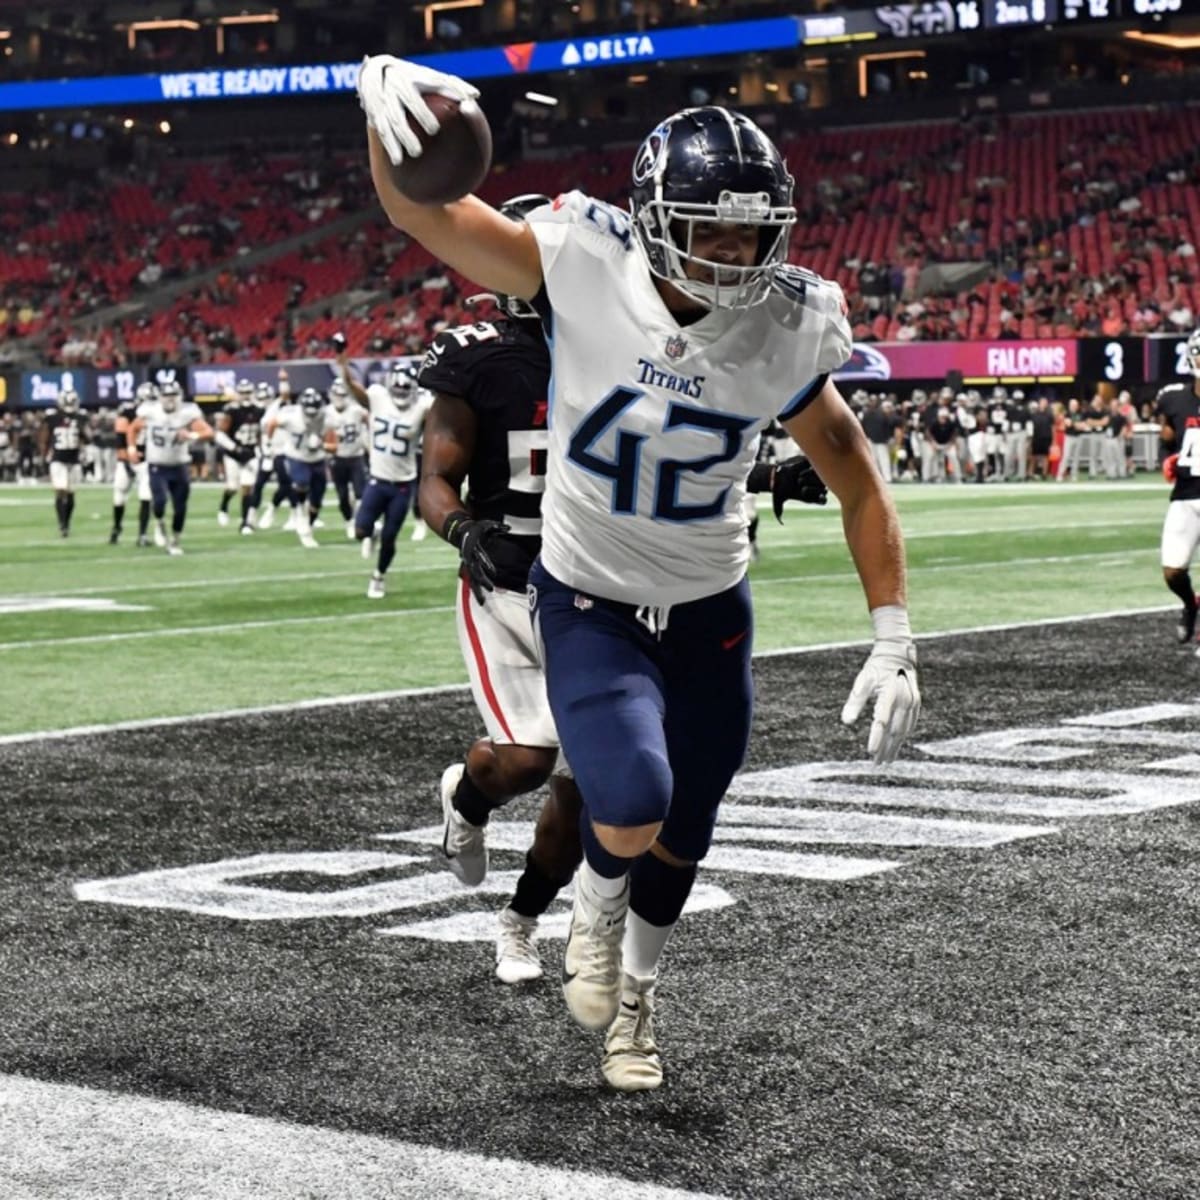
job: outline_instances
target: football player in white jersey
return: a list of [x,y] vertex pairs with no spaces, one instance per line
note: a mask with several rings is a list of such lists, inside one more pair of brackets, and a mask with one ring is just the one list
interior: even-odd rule
[[[152,496],[153,517],[170,555],[177,556],[183,553],[180,540],[185,523],[190,490],[191,446],[194,441],[213,438],[213,429],[204,418],[198,405],[184,399],[178,382],[169,381],[160,386],[158,399],[142,403],[127,433],[127,452],[136,460],[138,442],[144,431],[145,448]],[[172,507],[171,537],[166,538],[165,517],[168,496]]]
[[[277,394],[263,394],[261,389],[266,385],[260,384],[258,399],[264,410],[260,431],[260,468],[252,495],[251,508],[260,514],[257,519],[257,527],[262,530],[271,528],[280,507],[288,505],[289,515],[284,526],[285,530],[293,530],[295,526],[293,490],[287,472],[286,445],[288,436],[284,430],[277,428],[279,416],[293,401],[286,369],[280,368]],[[265,487],[273,473],[276,479],[276,488],[269,505],[262,504]]]
[[117,544],[121,534],[125,508],[129,494],[136,487],[139,506],[137,546],[142,547],[148,545],[147,531],[149,527],[152,497],[150,488],[148,467],[145,461],[145,433],[143,428],[140,441],[131,455],[128,449],[128,433],[141,405],[157,400],[158,391],[154,383],[147,381],[138,386],[133,400],[124,402],[119,406],[115,427],[117,438],[117,462],[113,485],[113,526],[110,536],[110,544]]
[[330,407],[326,410],[325,427],[327,446],[331,455],[331,473],[348,539],[355,539],[353,516],[356,503],[361,501],[365,489],[366,471],[366,435],[369,419],[366,409],[352,398],[350,389],[343,379],[336,377],[329,387]]
[[384,383],[375,383],[364,389],[351,374],[345,355],[339,356],[343,383],[369,413],[368,448],[369,455],[367,484],[355,516],[355,536],[369,549],[377,521],[382,518],[377,561],[366,592],[369,599],[382,599],[386,592],[385,574],[394,558],[396,541],[412,503],[417,479],[417,454],[432,396],[418,385],[415,371],[401,361],[391,363]]
[[325,440],[325,400],[315,388],[304,388],[296,404],[281,409],[277,415],[267,421],[267,436],[282,435],[286,442],[287,473],[293,492],[295,528],[302,546],[311,549],[318,545],[312,533],[312,526],[320,511],[327,483],[326,466],[327,452]]
[[893,760],[920,713],[915,653],[907,612],[903,542],[897,517],[858,422],[829,378],[852,352],[840,288],[785,263],[794,214],[791,178],[775,145],[743,115],[716,107],[685,110],[658,124],[635,154],[630,213],[572,192],[515,224],[473,195],[445,205],[418,205],[396,189],[391,164],[422,153],[416,127],[433,134],[439,125],[422,94],[435,91],[472,106],[478,91],[462,80],[385,55],[365,59],[358,78],[375,188],[391,221],[451,267],[492,290],[534,303],[546,321],[554,372],[541,556],[530,573],[530,603],[543,649],[548,695],[561,744],[584,798],[583,853],[563,968],[563,991],[571,1013],[584,1028],[608,1029],[601,1070],[622,1091],[658,1087],[663,1075],[652,1024],[658,962],[709,846],[720,800],[744,758],[750,727],[752,618],[745,572],[750,555],[741,503],[761,432],[777,416],[836,496],[875,630],[875,646],[852,688],[841,718],[850,724],[875,701],[868,751],[878,763]]

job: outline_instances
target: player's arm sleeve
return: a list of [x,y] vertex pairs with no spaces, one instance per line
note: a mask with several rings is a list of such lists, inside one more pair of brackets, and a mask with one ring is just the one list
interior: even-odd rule
[[576,190],[560,195],[552,203],[531,211],[525,218],[536,239],[541,257],[544,291],[550,310],[570,311],[593,303],[586,283],[602,262],[633,251],[633,230],[629,214]]
[[816,360],[816,372],[788,401],[777,418],[783,422],[796,416],[812,403],[821,392],[832,373],[849,361],[853,348],[852,334],[846,317],[846,306],[841,287],[830,281],[820,280],[818,284],[808,287],[806,302],[814,312],[820,324],[820,337]]

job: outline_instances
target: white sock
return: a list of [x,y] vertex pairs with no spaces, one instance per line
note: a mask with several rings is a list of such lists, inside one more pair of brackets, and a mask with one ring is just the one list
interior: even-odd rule
[[626,893],[628,876],[627,872],[615,878],[609,878],[599,875],[585,859],[579,869],[578,884],[584,886],[593,897],[603,900],[614,900]]
[[627,915],[623,941],[622,958],[624,971],[640,981],[653,981],[656,977],[659,960],[676,924],[661,927],[650,924],[631,910]]

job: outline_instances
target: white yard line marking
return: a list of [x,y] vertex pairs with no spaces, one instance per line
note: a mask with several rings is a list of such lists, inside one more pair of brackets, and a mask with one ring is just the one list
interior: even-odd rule
[[358,1200],[381,1200],[401,1196],[427,1196],[447,1200],[613,1200],[720,1200],[711,1195],[535,1163],[411,1143],[379,1136],[345,1132],[168,1101],[11,1076],[0,1076],[0,1115],[7,1135],[0,1149],[0,1190],[7,1197],[53,1196],[58,1200],[144,1200],[186,1195],[191,1200],[292,1200],[299,1196],[354,1197]]
[[150,606],[143,605],[121,604],[111,599],[98,597],[73,597],[56,595],[26,595],[0,598],[0,616],[58,611],[113,613],[118,612],[142,612],[153,611]]
[[[126,731],[131,731],[302,710],[341,707],[368,702],[393,700],[419,696],[469,692],[468,684],[456,684],[319,698],[226,710],[12,734],[0,736],[0,746],[25,744]],[[915,635],[918,641],[1095,621],[1127,616],[1144,615],[1175,611],[1174,605],[1131,609],[922,633]],[[789,655],[797,656],[835,649],[867,648],[872,644],[870,638],[787,647],[756,652],[754,658],[768,658]]]
[[203,626],[190,626],[107,634],[87,635],[8,642],[0,642],[0,652],[47,647],[110,643],[158,638],[233,632],[310,624],[354,622],[413,616],[428,613],[453,613],[455,607],[451,605],[361,613],[334,614],[306,617],[281,618],[276,620],[253,621]]
[[0,746],[184,725],[204,721],[218,721],[271,714],[340,707],[399,699],[470,691],[466,683],[353,694],[282,702],[270,705],[231,709],[167,717],[157,717],[0,736]]

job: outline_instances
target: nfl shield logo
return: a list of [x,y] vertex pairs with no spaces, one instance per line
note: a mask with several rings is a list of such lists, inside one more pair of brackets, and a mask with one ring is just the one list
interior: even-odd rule
[[686,353],[688,342],[682,335],[674,335],[667,340],[665,344],[665,352],[667,357],[673,361],[681,358]]

